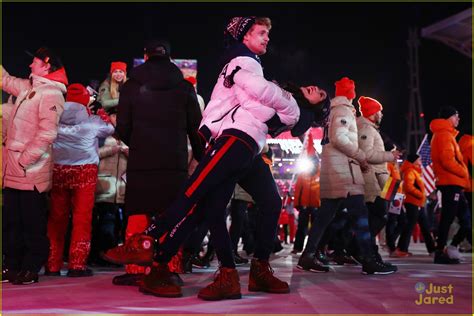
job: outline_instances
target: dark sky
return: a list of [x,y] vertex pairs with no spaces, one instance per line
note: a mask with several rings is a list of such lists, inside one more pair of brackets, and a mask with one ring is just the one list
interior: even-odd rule
[[[40,46],[48,45],[58,52],[66,66],[70,82],[88,83],[89,79],[104,80],[112,60],[123,60],[131,64],[133,58],[141,57],[144,39],[152,36],[169,38],[172,46],[172,57],[198,59],[198,91],[207,102],[218,73],[217,61],[222,50],[222,31],[229,17],[246,15],[269,16],[273,24],[269,49],[262,59],[266,78],[281,81],[291,80],[301,84],[322,84],[333,94],[333,82],[344,76],[355,79],[357,96],[365,95],[378,99],[384,106],[385,119],[381,129],[402,145],[405,140],[409,94],[408,49],[406,44],[409,27],[425,27],[470,7],[472,3],[352,3],[206,3],[151,3],[145,4],[123,3],[40,3],[36,4],[18,3],[3,3],[3,65],[13,75],[28,76],[31,59],[24,51],[33,51]],[[428,123],[436,114],[440,106],[451,105],[459,109],[465,124],[471,127],[471,68],[472,60],[441,43],[422,38],[420,50],[420,73],[422,102]]]

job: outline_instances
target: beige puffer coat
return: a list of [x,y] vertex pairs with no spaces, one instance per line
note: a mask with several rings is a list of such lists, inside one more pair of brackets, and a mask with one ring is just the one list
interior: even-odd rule
[[347,98],[339,95],[331,100],[331,110],[329,120],[329,143],[323,146],[321,158],[321,162],[320,193],[321,199],[327,198],[331,199],[344,198],[349,195],[364,195],[364,181],[361,169],[359,163],[366,160],[364,152],[358,148],[358,135],[355,114],[355,108]]
[[21,190],[32,190],[36,189],[40,192],[48,191],[51,187],[52,177],[52,144],[57,136],[58,122],[64,108],[64,99],[63,95],[66,91],[66,87],[63,83],[38,76],[32,75],[31,80],[18,78],[9,75],[2,67],[2,90],[18,98],[10,114],[2,118],[5,125],[6,135],[3,139],[3,187]]
[[107,137],[103,146],[99,148],[99,155],[100,159],[97,184],[96,189],[96,202],[101,202],[116,203],[120,204],[124,203],[126,183],[126,177],[125,175],[127,167],[127,155],[123,152],[115,152],[114,148],[120,147],[125,148],[129,148],[123,143],[112,136]]
[[370,169],[367,173],[363,173],[365,184],[365,202],[374,202],[376,197],[379,196],[389,176],[386,162],[394,162],[394,155],[389,151],[385,151],[384,143],[380,134],[374,123],[364,117],[358,117],[357,120],[359,148],[365,153],[367,161],[370,165]]

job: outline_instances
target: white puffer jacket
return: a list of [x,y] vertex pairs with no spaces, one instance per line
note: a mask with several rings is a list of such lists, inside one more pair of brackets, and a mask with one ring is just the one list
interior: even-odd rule
[[[300,112],[296,102],[290,93],[282,89],[277,85],[265,79],[261,65],[253,57],[235,57],[223,69],[213,90],[210,101],[204,111],[201,126],[207,126],[211,133],[211,138],[217,138],[225,129],[236,129],[245,133],[254,139],[259,147],[259,153],[264,146],[268,128],[265,122],[277,114],[283,124],[291,127],[298,121]],[[224,80],[238,65],[242,68],[234,75],[234,84],[231,89],[224,86]]]
[[366,154],[367,161],[370,165],[370,168],[368,172],[363,174],[365,183],[365,202],[374,202],[377,196],[379,196],[385,183],[389,176],[386,163],[389,162],[394,161],[394,155],[389,151],[385,151],[384,143],[380,134],[374,123],[364,117],[357,118],[357,122],[359,141],[358,141],[360,149]]
[[12,95],[17,97],[15,104],[8,116],[4,116],[2,122],[5,126],[6,135],[3,139],[3,187],[21,190],[32,190],[36,189],[40,192],[48,191],[51,187],[52,175],[52,144],[57,136],[58,122],[64,108],[65,101],[63,95],[66,91],[66,87],[63,83],[35,75],[31,75],[31,80],[18,78],[10,75],[2,68],[2,89]]
[[329,143],[323,146],[321,158],[320,193],[321,199],[326,198],[330,199],[343,198],[349,195],[364,195],[364,180],[360,166],[360,162],[365,161],[366,157],[363,151],[359,148],[358,141],[358,134],[355,115],[355,109],[351,102],[345,97],[339,96],[331,99],[331,110],[329,118]]

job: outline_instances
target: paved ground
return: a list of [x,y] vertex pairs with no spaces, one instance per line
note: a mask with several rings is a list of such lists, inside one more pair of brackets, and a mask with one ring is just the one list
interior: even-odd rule
[[[212,268],[205,270],[195,269],[195,273],[182,276],[185,282],[184,297],[171,299],[159,298],[142,294],[134,287],[120,287],[112,285],[111,280],[112,276],[123,273],[121,268],[95,268],[95,276],[87,278],[47,277],[41,275],[39,284],[24,286],[16,286],[9,284],[2,284],[2,306],[3,314],[17,313],[26,314],[48,313],[53,314],[95,313],[136,314],[160,314],[164,313],[181,314],[193,313],[234,314],[400,314],[472,314],[472,254],[464,254],[464,264],[454,265],[434,265],[421,244],[415,244],[410,248],[414,253],[414,257],[390,260],[399,266],[399,272],[388,276],[363,276],[359,266],[334,266],[332,272],[319,274],[301,271],[295,268],[298,256],[292,255],[288,246],[272,258],[272,265],[277,275],[291,284],[291,294],[271,294],[247,292],[249,265],[239,268],[243,295],[242,300],[229,300],[217,302],[205,302],[196,297],[198,290],[210,282],[214,274],[216,262]],[[452,286],[452,304],[415,304],[420,295],[414,288],[418,282],[418,289],[429,288],[431,284],[442,290],[439,286]],[[424,292],[425,297],[446,297],[450,303],[450,293],[426,295]]]

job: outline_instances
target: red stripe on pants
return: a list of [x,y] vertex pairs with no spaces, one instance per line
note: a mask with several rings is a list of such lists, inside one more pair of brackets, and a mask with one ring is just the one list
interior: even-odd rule
[[230,137],[229,139],[223,146],[214,156],[199,175],[197,179],[192,183],[190,187],[186,190],[185,195],[189,198],[199,186],[206,177],[222,157],[236,140],[236,138],[234,137]]

